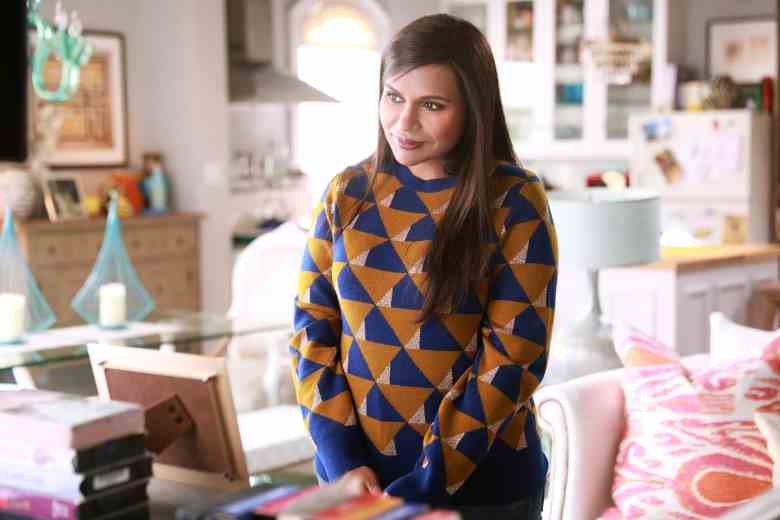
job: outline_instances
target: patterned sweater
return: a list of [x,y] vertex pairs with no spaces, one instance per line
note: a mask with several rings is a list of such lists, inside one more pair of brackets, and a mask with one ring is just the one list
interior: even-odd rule
[[515,166],[501,164],[492,177],[497,195],[494,207],[495,236],[488,239],[498,243],[489,276],[480,282],[451,314],[417,322],[425,284],[424,257],[454,189],[456,178],[425,180],[415,177],[408,168],[395,164],[381,169],[371,193],[356,214],[368,184],[365,163],[342,173],[333,180],[315,211],[315,220],[303,259],[295,305],[295,332],[291,347],[296,394],[308,429],[316,445],[316,466],[320,477],[329,482],[361,464],[374,469],[388,494],[441,505],[482,505],[510,503],[541,491],[548,466],[541,449],[532,397],[546,369],[554,311],[557,265],[557,244],[542,183],[537,176]]

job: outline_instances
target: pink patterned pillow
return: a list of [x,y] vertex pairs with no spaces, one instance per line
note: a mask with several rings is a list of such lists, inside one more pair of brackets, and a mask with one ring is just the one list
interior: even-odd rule
[[780,339],[772,341],[765,349],[761,359],[750,359],[688,373],[673,350],[655,340],[621,325],[616,325],[613,336],[616,350],[626,368],[623,381],[626,404],[626,426],[617,457],[612,493],[614,501],[624,519],[672,518],[689,520],[716,517],[769,489],[772,484],[772,460],[767,451],[766,442],[753,421],[754,411],[780,412],[780,362],[777,355]]

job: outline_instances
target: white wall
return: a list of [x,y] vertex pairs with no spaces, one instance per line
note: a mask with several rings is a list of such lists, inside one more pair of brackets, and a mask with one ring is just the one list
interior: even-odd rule
[[[130,162],[137,167],[143,151],[158,150],[163,152],[171,183],[175,209],[203,213],[202,232],[202,296],[205,310],[224,312],[229,302],[229,278],[232,267],[230,252],[229,229],[225,222],[225,215],[229,208],[229,200],[224,179],[229,154],[225,38],[223,0],[137,0],[129,1],[67,0],[65,8],[78,10],[87,29],[122,32],[126,40]],[[54,2],[45,2],[41,13],[51,20]]]

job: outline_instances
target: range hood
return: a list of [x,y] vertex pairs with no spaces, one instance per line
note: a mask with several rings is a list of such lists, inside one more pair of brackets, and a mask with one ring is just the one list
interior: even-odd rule
[[264,103],[335,102],[338,101],[327,95],[293,75],[286,73],[274,65],[273,48],[273,16],[271,0],[228,0],[226,4],[227,10],[229,66],[229,97],[231,102]]

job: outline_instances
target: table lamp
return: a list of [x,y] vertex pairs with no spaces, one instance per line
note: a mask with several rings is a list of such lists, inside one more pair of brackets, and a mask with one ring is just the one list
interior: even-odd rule
[[560,264],[586,269],[590,291],[588,307],[582,316],[553,336],[550,360],[545,382],[559,382],[590,373],[622,366],[612,344],[610,325],[602,318],[599,294],[598,271],[603,268],[638,264],[657,260],[660,256],[661,219],[660,214],[660,197],[653,192],[631,189],[591,188],[577,191],[552,191],[547,195],[558,238]]

